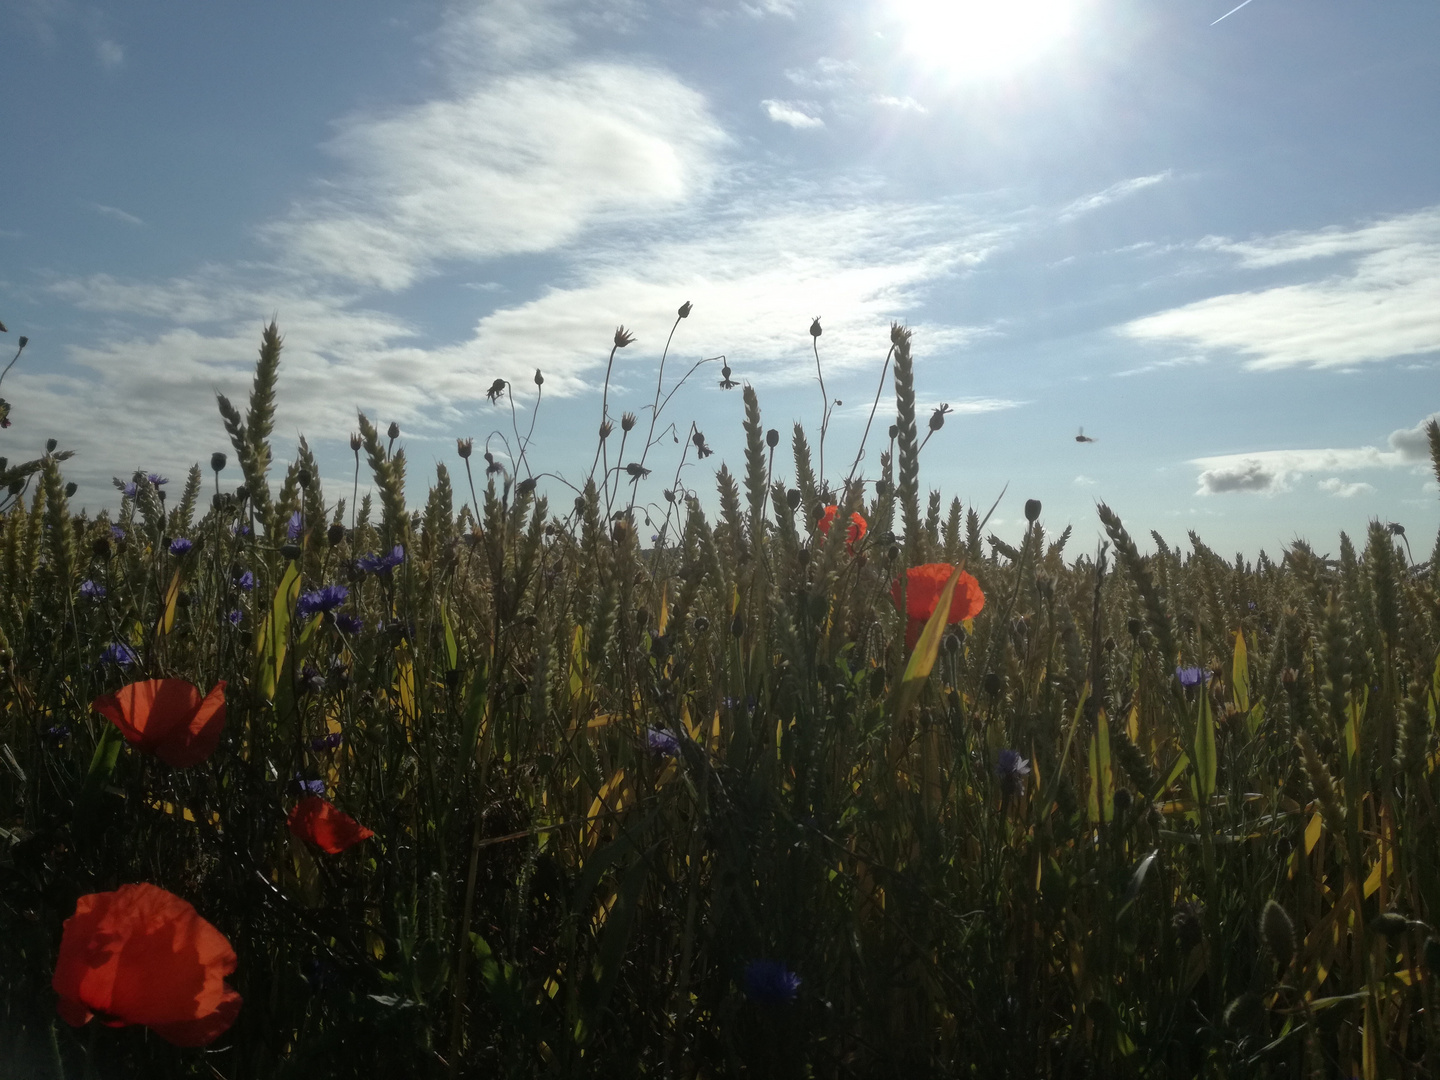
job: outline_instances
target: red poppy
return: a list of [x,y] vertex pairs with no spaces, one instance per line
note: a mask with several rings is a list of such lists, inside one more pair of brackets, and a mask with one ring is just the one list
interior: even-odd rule
[[337,854],[374,835],[373,831],[363,826],[328,802],[317,796],[311,795],[304,798],[292,809],[287,820],[288,827],[294,835],[316,845],[329,854]]
[[114,693],[101,696],[92,703],[92,708],[114,723],[131,744],[175,767],[185,767],[197,764],[208,758],[216,749],[226,716],[224,689],[226,684],[222,679],[203,699],[199,690],[187,681],[178,679],[151,679],[128,684]]
[[830,505],[825,508],[821,517],[817,522],[816,527],[817,531],[823,536],[827,536],[830,529],[838,514],[838,506],[834,505]]
[[851,515],[851,523],[847,529],[847,551],[853,554],[855,548],[866,534],[868,527],[866,520],[860,513],[856,512]]
[[[934,563],[911,568],[906,573],[907,580],[903,598],[907,620],[906,648],[913,648],[926,623],[935,610],[945,585],[956,570],[952,565],[945,563]],[[983,609],[984,596],[976,579],[967,572],[961,571],[953,593],[947,624],[954,624],[974,617]],[[892,585],[892,597],[898,609],[902,602],[901,582],[898,577]]]
[[67,1023],[80,1027],[96,1015],[108,1026],[144,1025],[175,1046],[201,1046],[212,1042],[235,1022],[243,999],[224,982],[235,969],[237,958],[227,939],[186,901],[157,886],[141,883],[80,897],[74,915],[65,921],[52,984],[59,997],[56,1010]]

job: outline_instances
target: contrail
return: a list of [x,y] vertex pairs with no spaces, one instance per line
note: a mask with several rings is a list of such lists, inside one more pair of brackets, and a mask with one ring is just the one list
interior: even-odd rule
[[1253,1],[1251,0],[1243,0],[1243,2],[1223,15],[1212,23],[1211,26],[1215,25],[1237,12]]

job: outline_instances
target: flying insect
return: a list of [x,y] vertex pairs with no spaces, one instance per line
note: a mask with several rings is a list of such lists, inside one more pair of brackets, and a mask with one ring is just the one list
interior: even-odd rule
[[1093,443],[1097,440],[1084,434],[1083,425],[1075,437],[1075,441],[1078,443]]

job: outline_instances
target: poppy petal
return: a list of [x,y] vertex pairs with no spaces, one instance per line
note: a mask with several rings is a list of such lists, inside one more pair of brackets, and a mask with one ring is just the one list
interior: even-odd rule
[[288,815],[287,824],[293,835],[316,845],[329,854],[337,854],[374,835],[373,831],[361,825],[348,815],[320,797],[312,795],[300,800]]
[[185,679],[152,679],[131,683],[110,694],[98,697],[91,707],[111,721],[131,744],[141,751],[153,754],[172,766],[187,767],[204,761],[216,748],[225,719],[224,682],[220,682],[203,700],[200,691]]
[[236,955],[223,935],[183,899],[155,886],[141,883],[123,886],[114,892],[92,894],[79,898],[75,914],[66,922],[52,983],[60,999],[56,1007],[62,1018],[76,1026],[97,1013],[108,1026],[145,1025],[175,1045],[198,1046],[212,1041],[234,1023],[242,998],[223,981],[236,967]]
[[198,764],[209,758],[217,748],[226,718],[225,681],[221,679],[195,708],[185,724],[172,729],[170,737],[156,747],[155,755],[172,767],[186,767]]

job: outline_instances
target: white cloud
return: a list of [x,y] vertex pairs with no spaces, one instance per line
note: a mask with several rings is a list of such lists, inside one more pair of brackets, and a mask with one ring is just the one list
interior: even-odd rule
[[813,106],[802,103],[789,102],[771,99],[761,101],[761,106],[772,121],[790,126],[796,129],[806,129],[823,128],[825,124],[822,118],[811,115],[806,110],[813,110]]
[[1088,487],[1096,485],[1096,481],[1082,474],[1076,476],[1072,482],[1073,485],[1080,487]]
[[872,100],[879,105],[901,111],[907,111],[925,115],[929,111],[924,105],[912,97],[908,96],[877,95]]
[[298,265],[369,286],[401,290],[446,259],[478,259],[551,250],[576,239],[587,226],[660,213],[682,206],[707,186],[713,152],[724,139],[699,95],[665,72],[608,64],[579,64],[544,74],[512,74],[452,100],[438,100],[384,116],[361,117],[345,122],[328,148],[347,168],[330,193],[301,202],[287,219],[267,226],[263,232]]
[[1388,438],[1388,445],[1406,461],[1430,462],[1430,448],[1427,427],[1431,421],[1440,420],[1440,413],[1433,413],[1412,427],[1393,431]]
[[1254,370],[1296,367],[1343,369],[1358,364],[1440,351],[1440,227],[1439,207],[1355,229],[1327,229],[1309,233],[1291,233],[1243,243],[1210,238],[1204,247],[1240,256],[1242,266],[1265,268],[1335,256],[1358,256],[1351,270],[1313,281],[1222,295],[1132,321],[1119,330],[1135,340],[1162,342],[1185,341],[1203,349],[1228,349],[1248,358],[1245,366]]
[[786,78],[796,86],[808,89],[833,92],[850,88],[857,82],[860,69],[857,63],[828,57],[821,57],[809,69],[801,68],[787,69],[784,74]]
[[1339,498],[1352,498],[1364,494],[1371,494],[1376,490],[1371,484],[1363,482],[1345,482],[1336,476],[1321,480],[1317,485],[1320,490]]
[[121,66],[124,61],[124,47],[110,39],[102,39],[96,43],[96,54],[102,66],[108,70],[113,70]]
[[140,226],[144,224],[143,220],[136,216],[118,208],[93,202],[90,207],[96,212],[134,226]]
[[1102,208],[1169,179],[1172,173],[1168,170],[1160,173],[1127,179],[1116,183],[1102,190],[1076,200],[1063,209],[1059,216],[1062,221],[1069,220]]
[[1306,473],[1350,471],[1395,467],[1406,463],[1401,455],[1393,451],[1380,451],[1372,446],[1350,449],[1277,450],[1194,458],[1191,463],[1200,467],[1197,493],[1206,495],[1233,492],[1277,494],[1288,490],[1294,479]]

